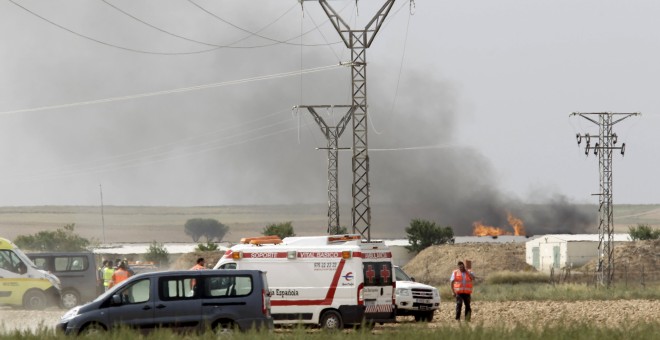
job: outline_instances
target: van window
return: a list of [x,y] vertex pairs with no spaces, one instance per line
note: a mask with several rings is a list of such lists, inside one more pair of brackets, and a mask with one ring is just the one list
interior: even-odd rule
[[0,250],[0,269],[4,269],[16,273],[23,274],[27,271],[27,267],[21,260],[13,251],[9,250]]
[[225,263],[218,268],[221,269],[235,269],[237,268],[237,264],[235,263]]
[[85,271],[89,266],[87,257],[79,256],[59,256],[54,258],[54,272],[73,271]]
[[392,284],[392,267],[391,263],[387,262],[364,262],[363,264],[364,286],[386,286]]
[[118,293],[122,298],[122,302],[125,304],[142,303],[146,302],[150,300],[150,280],[147,278],[135,282],[131,284],[123,289]]
[[227,275],[220,275],[216,276],[206,276],[205,281],[204,298],[233,297],[247,296],[252,293],[253,287],[252,277],[248,275],[243,276]]
[[175,277],[163,277],[159,279],[159,296],[161,300],[171,300],[190,299],[196,297],[195,291],[196,281],[193,277],[186,277],[179,276]]

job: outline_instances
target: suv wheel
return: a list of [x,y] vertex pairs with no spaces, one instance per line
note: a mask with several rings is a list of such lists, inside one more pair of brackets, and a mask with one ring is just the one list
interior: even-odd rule
[[433,319],[434,315],[434,311],[425,311],[423,312],[418,312],[414,314],[415,321],[418,322],[431,322]]

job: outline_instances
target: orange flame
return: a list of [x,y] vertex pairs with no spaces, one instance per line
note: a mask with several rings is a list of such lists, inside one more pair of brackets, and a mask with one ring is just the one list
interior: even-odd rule
[[515,233],[508,232],[503,229],[496,227],[484,225],[481,221],[474,222],[473,225],[474,228],[473,233],[474,236],[493,236],[508,235],[525,236],[526,234],[524,225],[521,219],[517,218],[510,213],[507,213],[507,219],[509,224],[513,229]]

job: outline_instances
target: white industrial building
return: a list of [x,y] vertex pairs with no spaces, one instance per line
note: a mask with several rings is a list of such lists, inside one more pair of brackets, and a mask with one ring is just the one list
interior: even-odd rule
[[[564,234],[539,236],[526,242],[526,262],[534,267],[539,271],[549,273],[553,268],[556,270],[567,267],[573,268],[582,266],[591,260],[598,257],[599,234],[576,234],[576,235]],[[622,243],[631,241],[630,234],[613,234],[613,238],[614,246]]]

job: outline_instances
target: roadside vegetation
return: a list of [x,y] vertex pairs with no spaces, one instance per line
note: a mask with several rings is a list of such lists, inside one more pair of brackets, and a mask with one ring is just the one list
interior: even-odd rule
[[[225,338],[238,340],[243,339],[271,340],[276,339],[296,340],[319,339],[356,340],[369,339],[390,340],[423,338],[430,339],[444,339],[455,338],[472,340],[513,339],[592,339],[596,340],[607,339],[656,339],[660,321],[648,323],[632,322],[623,327],[616,328],[586,320],[585,321],[545,327],[538,327],[538,325],[517,325],[511,328],[503,327],[485,327],[477,323],[466,325],[448,324],[437,327],[430,328],[425,324],[405,324],[398,327],[377,327],[372,330],[365,328],[358,330],[346,330],[338,332],[325,332],[315,329],[298,328],[288,329],[278,329],[272,331],[236,333],[224,336],[219,336],[210,332],[197,335],[185,335],[185,339],[212,339]],[[148,340],[154,339],[163,340],[176,340],[181,339],[183,335],[167,330],[157,330],[146,335],[127,329],[121,329],[106,333],[97,334],[92,338],[99,339],[127,339],[138,338]],[[16,332],[3,334],[3,338],[10,339],[69,339],[71,338],[55,331],[43,328],[35,332]]]

